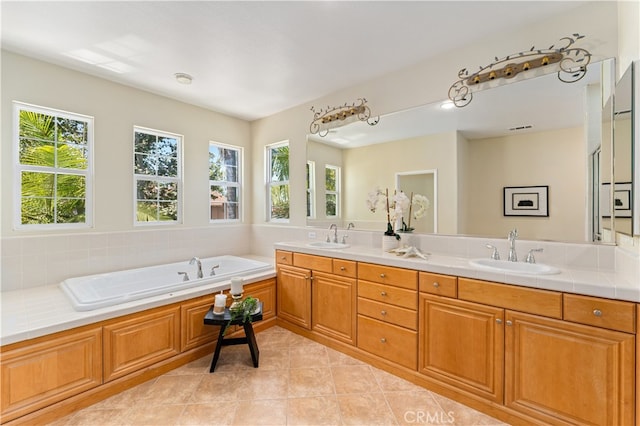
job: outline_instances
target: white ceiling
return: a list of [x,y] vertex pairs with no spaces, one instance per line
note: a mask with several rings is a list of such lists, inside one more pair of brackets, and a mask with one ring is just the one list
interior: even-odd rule
[[[581,1],[409,1],[288,1],[280,2],[258,1],[131,1],[125,2],[103,1],[3,1],[1,5],[2,48],[241,118],[253,120],[308,102],[336,91],[411,65],[453,48],[464,46],[468,41],[511,29],[581,5]],[[174,73],[188,73],[194,77],[191,85],[181,85],[174,80]]]

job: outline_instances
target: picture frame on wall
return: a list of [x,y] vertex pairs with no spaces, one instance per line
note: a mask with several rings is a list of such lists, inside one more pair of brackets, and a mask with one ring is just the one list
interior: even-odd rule
[[548,186],[522,186],[518,187],[503,187],[503,196],[504,216],[522,216],[549,217],[549,209]]
[[[628,182],[622,182],[620,183],[615,183],[614,196],[614,210],[616,218],[632,218],[632,213],[631,207],[632,205],[632,183]],[[604,218],[611,218],[611,210],[608,202],[611,192],[611,183],[602,183],[600,190],[600,216]]]

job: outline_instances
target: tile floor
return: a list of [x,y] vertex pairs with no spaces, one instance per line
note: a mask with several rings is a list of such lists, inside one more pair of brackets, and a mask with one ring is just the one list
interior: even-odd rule
[[207,356],[56,421],[52,426],[83,425],[91,426],[116,425],[398,425],[444,424],[451,425],[505,425],[499,421],[334,350],[278,327],[273,327],[257,334],[260,356],[260,368],[253,368],[248,348],[244,345],[224,347],[214,374],[209,373],[211,356]]

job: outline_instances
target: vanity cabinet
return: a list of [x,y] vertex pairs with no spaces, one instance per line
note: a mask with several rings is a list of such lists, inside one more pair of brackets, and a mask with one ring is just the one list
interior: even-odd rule
[[365,263],[358,263],[358,287],[357,344],[358,348],[396,363],[412,370],[417,370],[417,344],[418,272],[412,270]]
[[311,271],[307,269],[277,264],[277,314],[278,318],[303,328],[307,330],[311,330]]
[[26,344],[22,342],[3,347],[1,355],[1,410],[3,423],[96,387],[102,383],[102,327],[91,326],[87,328],[75,329],[36,339]]

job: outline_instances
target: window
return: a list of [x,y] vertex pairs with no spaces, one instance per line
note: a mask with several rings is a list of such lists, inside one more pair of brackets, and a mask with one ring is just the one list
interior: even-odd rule
[[181,219],[181,154],[182,136],[144,128],[134,127],[134,165],[135,223],[139,225],[149,223],[178,223]]
[[336,166],[326,165],[325,168],[325,185],[326,215],[328,217],[335,217],[339,216],[339,203],[340,173],[340,168]]
[[93,118],[86,116],[14,102],[14,128],[16,176],[16,203],[15,222],[16,228],[36,226],[92,226],[92,160],[93,138]]
[[240,167],[241,161],[241,149],[214,143],[210,143],[209,148],[209,168],[210,220],[233,220],[240,221],[241,171]]
[[268,216],[270,221],[288,220],[290,214],[289,191],[289,147],[288,142],[267,146],[267,177],[268,197],[269,203],[268,207],[269,211]]
[[315,218],[315,162],[311,161],[308,161],[306,167],[306,194],[307,198],[306,202],[307,210],[307,218]]

